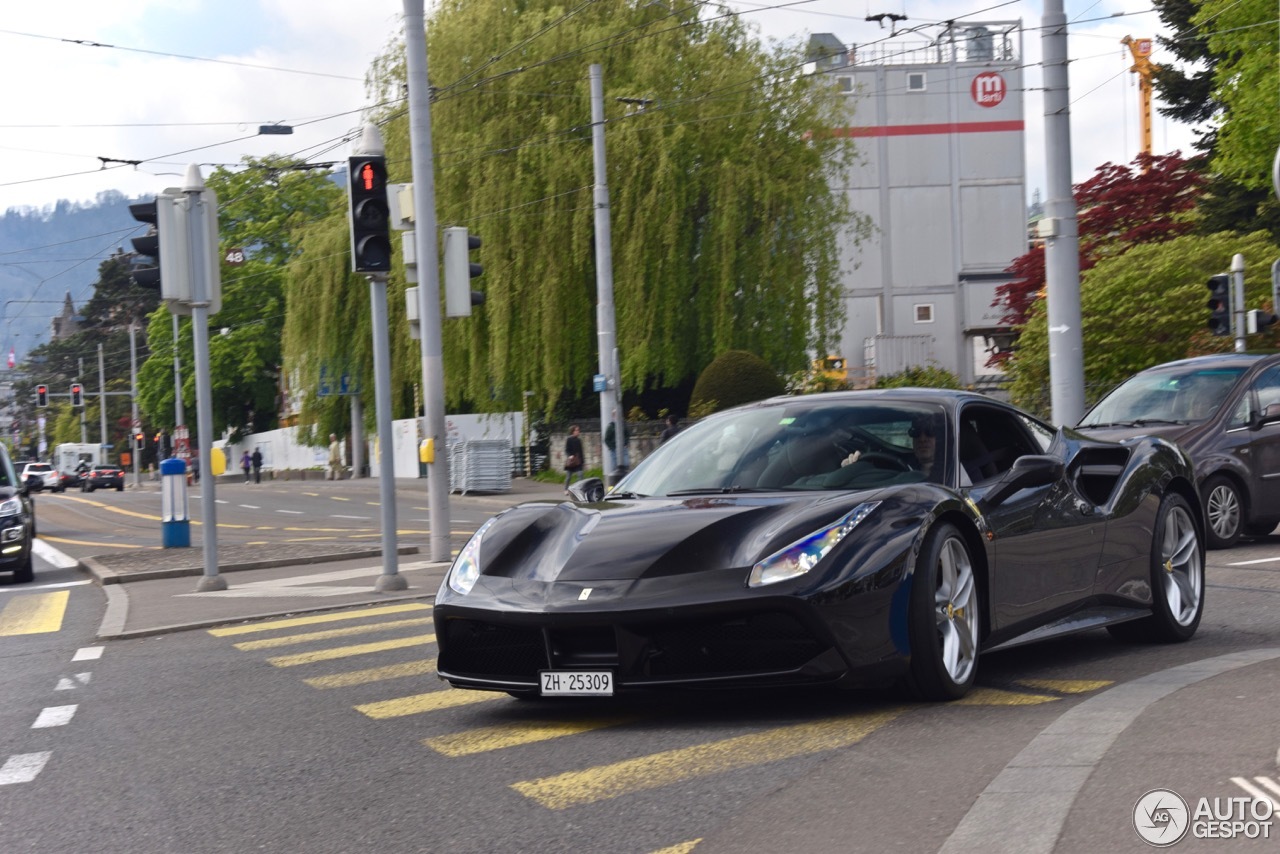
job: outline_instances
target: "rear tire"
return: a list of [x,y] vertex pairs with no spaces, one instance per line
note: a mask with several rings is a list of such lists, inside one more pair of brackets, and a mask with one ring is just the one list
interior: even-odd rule
[[1239,489],[1234,481],[1222,474],[1216,474],[1207,479],[1202,490],[1204,498],[1206,522],[1206,546],[1211,549],[1227,549],[1235,545],[1243,532],[1244,510],[1244,501]]
[[950,524],[941,524],[930,531],[925,540],[913,574],[908,628],[911,652],[908,686],[922,699],[936,702],[962,698],[973,686],[978,668],[981,609],[977,579],[967,544],[957,528]]
[[1151,615],[1141,619],[1108,627],[1108,631],[1117,639],[1132,642],[1169,643],[1189,640],[1195,634],[1203,613],[1205,572],[1204,554],[1189,505],[1181,495],[1169,494],[1163,498],[1158,514],[1150,559],[1151,584],[1153,600]]

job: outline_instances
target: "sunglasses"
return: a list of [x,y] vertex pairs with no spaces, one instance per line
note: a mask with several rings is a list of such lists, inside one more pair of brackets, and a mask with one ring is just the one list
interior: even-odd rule
[[933,429],[926,427],[913,427],[908,430],[910,438],[915,438],[923,436],[928,437],[932,437],[935,435]]

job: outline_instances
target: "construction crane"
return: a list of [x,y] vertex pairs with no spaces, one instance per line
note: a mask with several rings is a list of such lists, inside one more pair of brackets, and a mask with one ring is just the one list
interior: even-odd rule
[[[1130,49],[1134,62],[1129,71],[1138,74],[1139,88],[1141,139],[1141,152],[1150,155],[1152,151],[1151,103],[1152,97],[1152,76],[1159,67],[1150,61],[1152,49],[1152,38],[1134,39],[1126,35],[1120,42]],[[1150,164],[1143,167],[1144,173],[1150,170]]]

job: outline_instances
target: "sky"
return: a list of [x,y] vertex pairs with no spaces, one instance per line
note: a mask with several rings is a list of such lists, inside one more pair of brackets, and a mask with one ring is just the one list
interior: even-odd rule
[[[403,0],[127,0],[60,0],[56,3],[7,3],[0,29],[0,78],[6,81],[0,136],[0,210],[23,206],[43,208],[61,199],[84,202],[109,189],[140,197],[179,184],[188,164],[197,162],[206,176],[216,165],[236,165],[243,157],[282,153],[323,161],[345,157],[367,101],[364,79],[371,62],[400,31]],[[1158,35],[1160,18],[1140,0],[1065,0],[1069,28],[1073,181],[1085,180],[1103,162],[1131,162],[1138,149],[1138,93],[1122,38]],[[811,32],[831,32],[846,44],[875,42],[894,32],[866,17],[886,13],[906,16],[899,29],[950,19],[1023,21],[1026,62],[1027,194],[1044,185],[1043,105],[1038,89],[1042,3],[989,0],[727,0],[766,39],[806,39]],[[1191,151],[1192,130],[1155,114],[1154,152]],[[292,125],[293,135],[260,135],[259,127],[272,124]],[[1153,62],[1170,61],[1157,46]]]

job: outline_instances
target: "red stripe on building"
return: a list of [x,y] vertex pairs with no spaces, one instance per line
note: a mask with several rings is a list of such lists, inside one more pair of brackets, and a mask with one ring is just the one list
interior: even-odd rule
[[876,127],[860,127],[838,128],[831,131],[835,136],[859,138],[866,137],[881,137],[962,133],[978,133],[1020,131],[1024,131],[1024,121],[1010,121],[920,124],[910,125],[896,125]]

